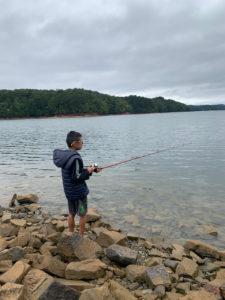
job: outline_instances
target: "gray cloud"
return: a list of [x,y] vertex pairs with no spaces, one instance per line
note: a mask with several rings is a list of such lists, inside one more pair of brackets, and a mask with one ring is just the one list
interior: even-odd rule
[[185,103],[225,103],[225,23],[225,0],[181,0],[176,3],[171,0],[91,0],[63,0],[59,1],[51,0],[10,0],[6,1],[0,0],[1,13],[0,18],[0,88],[67,88],[80,87],[116,95],[138,94],[151,97],[160,95],[166,97],[175,99]]

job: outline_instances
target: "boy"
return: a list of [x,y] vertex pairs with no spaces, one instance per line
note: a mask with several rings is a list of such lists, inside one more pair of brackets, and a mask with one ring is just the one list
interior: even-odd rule
[[68,146],[69,150],[62,150],[58,149],[54,150],[53,154],[53,158],[54,164],[62,169],[62,176],[63,184],[65,195],[68,201],[68,205],[69,211],[68,220],[69,232],[73,233],[75,225],[74,218],[77,213],[80,217],[79,226],[79,232],[82,237],[84,234],[87,209],[87,197],[89,190],[85,181],[89,179],[93,172],[99,172],[101,169],[91,166],[84,168],[83,161],[80,155],[77,151],[82,149],[83,145],[82,135],[78,132],[74,131],[70,131],[67,135],[66,142]]

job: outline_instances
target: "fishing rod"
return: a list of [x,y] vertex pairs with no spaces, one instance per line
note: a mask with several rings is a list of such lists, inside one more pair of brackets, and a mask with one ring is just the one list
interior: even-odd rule
[[187,145],[192,143],[184,143],[186,144],[177,145],[173,146],[158,150],[152,152],[144,155],[133,157],[130,158],[126,160],[124,160],[114,163],[100,167],[99,168],[97,164],[92,165],[97,168],[96,169],[97,171],[97,169],[101,170],[117,166],[118,165],[127,163],[131,161],[139,159],[156,154],[166,151],[176,148],[186,145]]

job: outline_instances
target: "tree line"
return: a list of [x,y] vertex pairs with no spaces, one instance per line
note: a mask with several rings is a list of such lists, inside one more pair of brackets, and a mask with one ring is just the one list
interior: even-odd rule
[[[110,114],[141,113],[149,113],[172,112],[182,111],[205,110],[199,107],[191,106],[169,99],[164,99],[163,97],[149,98],[137,96],[118,97],[100,93],[95,91],[91,91],[82,89],[50,90],[24,89],[18,89],[14,90],[0,90],[0,118],[12,118],[35,117],[60,116],[67,115],[77,115],[94,114],[105,115]],[[225,109],[225,107],[223,106],[215,109]],[[213,105],[209,107],[213,110]]]

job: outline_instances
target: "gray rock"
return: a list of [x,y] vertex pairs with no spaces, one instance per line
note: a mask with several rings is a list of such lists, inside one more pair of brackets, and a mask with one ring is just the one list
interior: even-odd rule
[[38,300],[47,300],[51,299],[58,300],[74,300],[79,299],[80,295],[80,293],[74,289],[64,285],[58,282],[53,282],[41,296]]
[[146,269],[145,278],[147,284],[150,288],[154,288],[159,285],[162,285],[167,287],[170,286],[171,283],[170,278],[168,273],[163,265],[158,265]]
[[164,262],[164,264],[165,266],[170,268],[174,271],[175,271],[178,264],[178,261],[174,260],[166,259]]
[[18,246],[14,247],[10,249],[6,249],[0,252],[0,260],[13,260],[11,261],[15,262],[19,260],[24,257],[25,253],[24,249],[21,247]]
[[38,268],[45,271],[50,274],[55,275],[59,277],[64,277],[65,275],[66,264],[61,261],[58,259],[54,257],[48,256],[50,255],[45,255],[43,258],[43,259]]
[[110,260],[115,262],[122,266],[126,266],[130,264],[135,264],[137,260],[137,252],[126,247],[115,244],[106,249],[106,255]]
[[67,235],[62,236],[59,241],[57,245],[58,253],[62,256],[68,258],[75,258],[74,249],[74,245],[76,245],[80,239],[81,239],[79,235],[75,235],[75,234],[71,236]]

